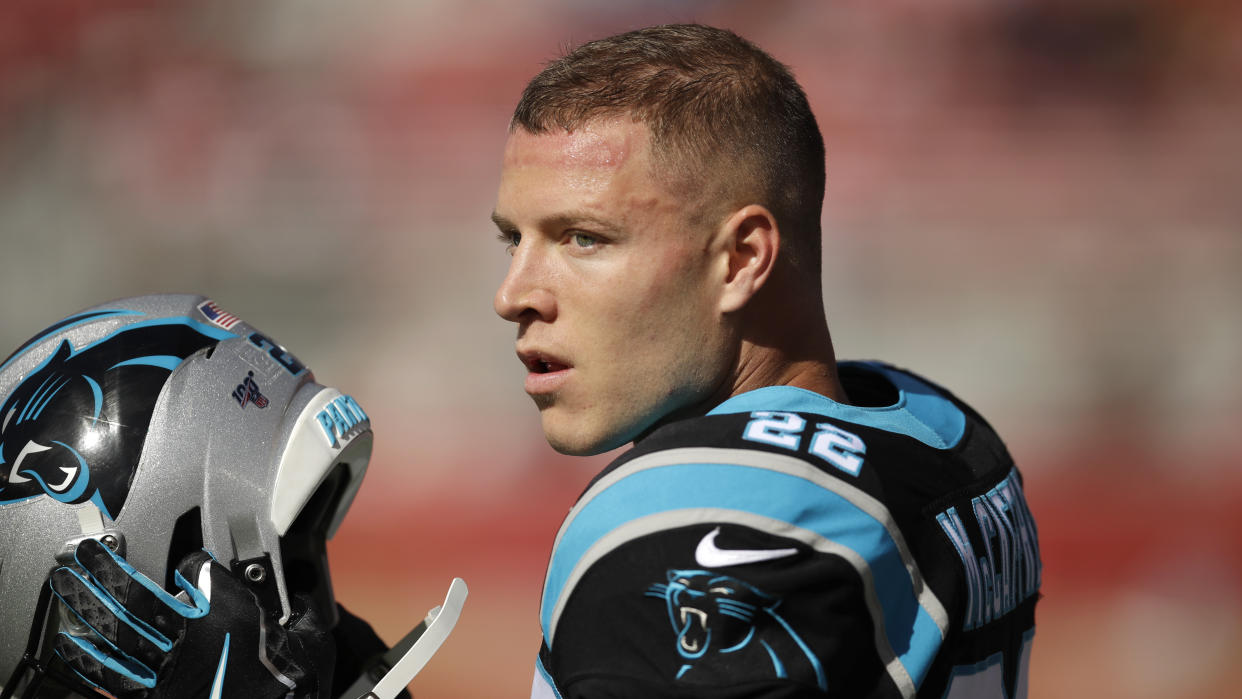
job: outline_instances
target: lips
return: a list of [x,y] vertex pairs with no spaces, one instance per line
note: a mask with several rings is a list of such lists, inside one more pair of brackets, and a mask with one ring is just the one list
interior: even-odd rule
[[572,368],[568,361],[556,355],[542,350],[526,349],[520,349],[517,353],[518,357],[529,372],[526,379],[525,386],[526,392],[530,394],[541,394],[550,393],[560,388]]
[[518,358],[527,368],[530,373],[544,374],[571,368],[568,361],[548,351],[537,349],[518,349],[517,354]]

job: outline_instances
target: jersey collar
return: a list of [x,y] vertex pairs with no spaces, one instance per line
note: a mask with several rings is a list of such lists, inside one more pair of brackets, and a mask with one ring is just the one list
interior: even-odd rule
[[913,375],[879,362],[841,362],[851,367],[879,373],[897,388],[900,397],[893,405],[881,407],[860,407],[839,403],[812,391],[790,386],[768,386],[731,397],[709,411],[709,415],[767,411],[779,411],[812,413],[907,436],[938,449],[949,449],[959,443],[965,432],[966,420],[964,413],[938,389]]

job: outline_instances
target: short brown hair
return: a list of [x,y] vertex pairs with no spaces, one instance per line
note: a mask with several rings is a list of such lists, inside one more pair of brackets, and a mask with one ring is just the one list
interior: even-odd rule
[[694,24],[654,26],[590,42],[549,63],[527,86],[514,113],[511,129],[520,128],[536,134],[556,129],[573,130],[594,119],[628,115],[649,128],[657,165],[674,174],[700,182],[716,173],[734,179],[752,197],[772,211],[788,237],[786,249],[795,265],[818,278],[820,262],[820,219],[825,179],[823,139],[804,93],[787,67],[731,31]]

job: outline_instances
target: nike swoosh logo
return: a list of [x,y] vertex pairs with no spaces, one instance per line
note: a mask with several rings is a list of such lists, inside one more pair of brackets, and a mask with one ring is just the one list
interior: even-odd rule
[[755,550],[751,549],[721,549],[716,545],[715,540],[721,530],[717,527],[701,539],[695,550],[695,559],[699,565],[708,568],[743,565],[778,559],[798,554],[798,549],[792,548]]
[[226,633],[224,640],[224,644],[211,690],[209,699],[221,699],[222,695],[225,673],[227,665],[230,637],[231,633]]

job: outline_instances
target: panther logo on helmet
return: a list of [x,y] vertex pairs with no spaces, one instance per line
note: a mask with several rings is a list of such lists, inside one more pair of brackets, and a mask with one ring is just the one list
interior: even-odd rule
[[160,391],[173,370],[196,351],[233,335],[177,318],[135,324],[76,350],[68,340],[62,340],[53,355],[21,381],[0,403],[0,505],[45,496],[69,505],[89,501],[114,520],[125,500]]

